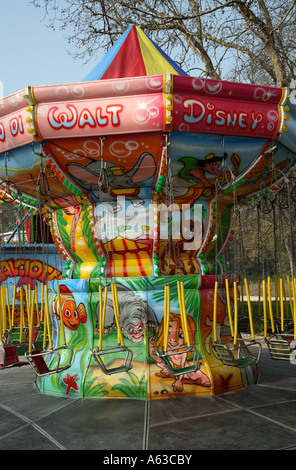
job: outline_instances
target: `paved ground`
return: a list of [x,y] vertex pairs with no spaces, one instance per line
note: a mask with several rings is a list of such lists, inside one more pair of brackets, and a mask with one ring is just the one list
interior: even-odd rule
[[275,361],[269,358],[268,351],[264,347],[260,364],[260,377],[258,385],[245,389],[214,397],[201,397],[143,401],[139,400],[109,400],[82,399],[76,400],[42,395],[37,392],[33,384],[35,372],[29,367],[0,371],[0,450],[100,450],[109,456],[113,452],[125,450],[131,453],[143,450],[161,453],[168,451],[226,450],[296,450],[296,367],[285,361]]

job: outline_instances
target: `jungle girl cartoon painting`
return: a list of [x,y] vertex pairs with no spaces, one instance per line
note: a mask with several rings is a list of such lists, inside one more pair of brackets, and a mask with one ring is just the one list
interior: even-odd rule
[[[169,321],[168,349],[177,348],[182,348],[185,344],[184,336],[181,324],[181,315],[170,312]],[[152,336],[149,341],[149,352],[150,356],[156,363],[160,370],[156,375],[160,377],[173,377],[155,352],[155,346],[157,350],[162,349],[164,341],[164,321],[162,320],[159,327],[157,340],[155,343],[155,336]],[[206,387],[211,386],[210,380],[207,375],[199,370],[179,375],[173,383],[172,387],[175,392],[183,392],[183,383],[187,383],[199,385]],[[189,366],[188,358],[186,353],[177,353],[168,357],[173,367],[185,368],[185,367]],[[194,319],[188,315],[188,326],[190,343],[195,344],[196,325]]]
[[175,161],[178,168],[177,172],[173,178],[173,193],[175,198],[187,199],[188,201],[197,200],[202,196],[207,199],[212,197],[214,194],[217,178],[220,180],[228,179],[232,176],[229,170],[229,165],[231,165],[233,175],[237,175],[241,160],[237,153],[232,153],[229,157],[227,153],[218,156],[215,152],[210,152],[202,158],[197,158],[194,156],[182,156]]

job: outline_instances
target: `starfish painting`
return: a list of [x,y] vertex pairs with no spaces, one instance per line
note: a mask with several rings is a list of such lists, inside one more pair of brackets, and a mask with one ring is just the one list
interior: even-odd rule
[[78,376],[78,374],[76,374],[72,376],[71,375],[67,373],[67,377],[62,379],[65,384],[67,385],[67,387],[65,395],[67,396],[70,392],[71,388],[72,388],[77,391],[79,390],[79,388],[76,382],[76,380]]

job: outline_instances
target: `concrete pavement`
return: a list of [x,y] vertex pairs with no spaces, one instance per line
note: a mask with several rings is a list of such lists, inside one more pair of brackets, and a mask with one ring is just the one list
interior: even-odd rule
[[151,400],[75,399],[42,395],[38,393],[33,383],[35,376],[31,367],[0,371],[0,450],[99,450],[104,453],[112,451],[156,451],[160,452],[171,451],[226,450],[296,450],[296,366],[287,361],[275,361],[270,359],[267,349],[263,348],[259,366],[260,374],[259,383],[255,386],[218,396],[208,397],[187,397],[175,399]]

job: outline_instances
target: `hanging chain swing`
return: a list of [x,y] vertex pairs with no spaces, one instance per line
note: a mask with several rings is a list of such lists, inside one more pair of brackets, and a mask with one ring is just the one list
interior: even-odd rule
[[[33,343],[32,339],[33,331],[33,309],[30,313],[29,324],[29,350],[25,354],[25,355],[35,372],[39,376],[46,376],[62,372],[68,369],[72,366],[74,351],[68,344],[67,346],[62,309],[60,288],[59,281],[57,281],[57,291],[56,296],[63,342],[62,346],[54,348],[52,340],[49,310],[48,289],[46,282],[45,282],[42,290],[44,302],[43,344],[43,350],[33,349]],[[41,214],[41,192],[48,200],[50,190],[44,170],[42,159],[43,155],[40,153],[41,159],[40,172],[36,186],[36,191],[38,198],[39,213]],[[66,360],[62,357],[66,351]],[[46,341],[48,337],[48,346],[47,348]]]
[[[231,307],[231,300],[228,278],[225,278],[225,284],[228,318],[232,337],[225,341],[218,341],[217,324],[217,308],[219,292],[219,280],[215,281],[213,312],[213,322],[214,340],[212,346],[216,356],[224,365],[241,369],[258,363],[261,355],[261,351],[262,347],[260,342],[255,341],[252,313],[248,285],[246,277],[244,276],[245,285],[248,299],[248,310],[249,316],[248,320],[251,328],[251,340],[241,339],[238,335],[239,318],[238,317],[238,297],[237,282],[233,281],[233,314]],[[232,180],[227,182],[228,187],[233,186],[233,231],[237,234],[235,238],[235,244],[240,254],[240,260],[244,255],[244,251],[241,226],[240,213],[234,177],[232,173]],[[256,345],[259,347],[257,357],[253,356],[246,347]],[[225,185],[218,182],[217,178],[216,189],[216,203],[218,206],[218,188],[225,191]],[[237,252],[234,253],[235,261],[234,272],[236,272]],[[246,264],[243,263],[243,270]],[[218,209],[216,215],[218,218]]]
[[[182,278],[182,267],[180,255],[180,250],[178,242],[173,243],[173,220],[174,202],[172,182],[171,161],[168,152],[169,140],[166,134],[165,156],[166,154],[167,175],[165,183],[166,203],[166,212],[168,215],[168,240],[165,247],[166,271],[165,277],[164,300],[164,338],[162,348],[156,349],[156,353],[160,360],[173,376],[177,376],[197,371],[200,367],[199,354],[194,344],[191,344],[189,330],[188,321],[186,312],[184,284]],[[180,333],[184,340],[182,346],[168,347],[168,341],[170,333],[170,304],[171,292],[170,279],[171,257],[172,251],[174,254],[177,277],[177,287],[182,333]],[[178,357],[178,360],[173,360]]]
[[14,182],[10,181],[8,175],[7,161],[9,160],[9,152],[6,152],[4,157],[5,167],[5,180],[0,181],[0,198],[2,202],[8,203],[12,203],[15,201],[20,198],[20,194],[19,190],[17,186]]
[[[106,232],[106,246],[105,283],[104,294],[101,279],[101,267],[100,265],[99,284],[99,338],[97,348],[91,350],[92,355],[104,374],[109,375],[124,372],[128,372],[132,367],[133,352],[125,345],[121,329],[117,287],[115,272],[114,245],[111,235],[111,241],[108,240],[108,232]],[[108,292],[110,285],[114,312],[115,321],[117,332],[117,345],[111,347],[103,348],[103,340]],[[101,136],[101,165],[98,183],[99,189],[99,207],[101,207],[102,199],[102,192],[107,193],[108,197],[106,213],[109,211],[108,205],[111,200],[110,188],[106,164],[103,157],[103,148],[104,138]],[[103,260],[103,252],[102,227],[99,227],[100,247],[99,253],[100,261]],[[111,357],[112,360],[112,355],[115,356],[115,361],[121,363],[118,365],[112,365],[113,361],[109,364],[106,358]],[[109,249],[109,243],[111,243],[112,255],[112,260],[110,260]],[[109,269],[111,282],[108,284],[107,276]],[[109,230],[115,228],[110,224],[106,223]]]

